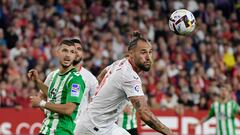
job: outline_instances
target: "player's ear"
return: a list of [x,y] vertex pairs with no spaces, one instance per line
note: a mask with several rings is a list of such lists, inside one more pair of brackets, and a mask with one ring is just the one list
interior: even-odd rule
[[54,52],[56,52],[55,55],[58,56],[60,52],[61,48],[61,46],[57,46],[54,48]]
[[129,52],[126,52],[124,55],[124,57],[129,57]]
[[132,49],[128,51],[127,54],[128,57],[131,57],[133,53],[133,49]]

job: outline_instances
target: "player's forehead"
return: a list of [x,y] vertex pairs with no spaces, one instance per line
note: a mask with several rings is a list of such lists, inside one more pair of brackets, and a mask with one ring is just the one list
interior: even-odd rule
[[82,48],[82,45],[79,43],[74,43],[75,47],[78,48]]
[[72,45],[62,44],[60,47],[61,50],[65,49],[70,50],[75,50],[75,46]]
[[140,41],[142,40],[138,41],[138,43],[136,44],[138,44],[136,48],[136,49],[141,50],[146,50],[144,49],[148,50],[151,50],[152,48],[152,44],[151,46],[150,42]]

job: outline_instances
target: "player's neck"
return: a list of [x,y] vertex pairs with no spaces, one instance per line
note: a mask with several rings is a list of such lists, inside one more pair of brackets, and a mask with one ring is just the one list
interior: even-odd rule
[[79,63],[73,66],[78,70],[76,71],[80,71],[82,69],[82,65],[83,64]]
[[64,74],[65,73],[73,68],[72,64],[71,66],[67,67],[61,66],[59,72],[61,73],[59,74]]
[[132,67],[135,72],[138,73],[141,71],[135,64],[131,59],[128,59],[128,60]]
[[223,103],[227,103],[229,100],[230,99],[226,97],[224,98],[220,98],[220,102]]

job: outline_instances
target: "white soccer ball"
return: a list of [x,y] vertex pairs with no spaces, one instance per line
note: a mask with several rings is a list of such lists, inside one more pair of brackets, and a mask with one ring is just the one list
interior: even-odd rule
[[196,24],[196,21],[194,15],[189,11],[185,9],[180,9],[175,11],[171,14],[171,15],[169,19],[169,26],[170,30],[179,35],[187,35],[191,33],[195,28]]

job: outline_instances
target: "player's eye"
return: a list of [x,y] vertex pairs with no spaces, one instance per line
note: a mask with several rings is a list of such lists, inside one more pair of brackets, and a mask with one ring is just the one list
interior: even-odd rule
[[67,52],[67,49],[62,49],[62,52]]
[[82,51],[82,48],[80,47],[78,47],[77,50]]
[[152,54],[153,50],[152,49],[148,52],[151,54]]

